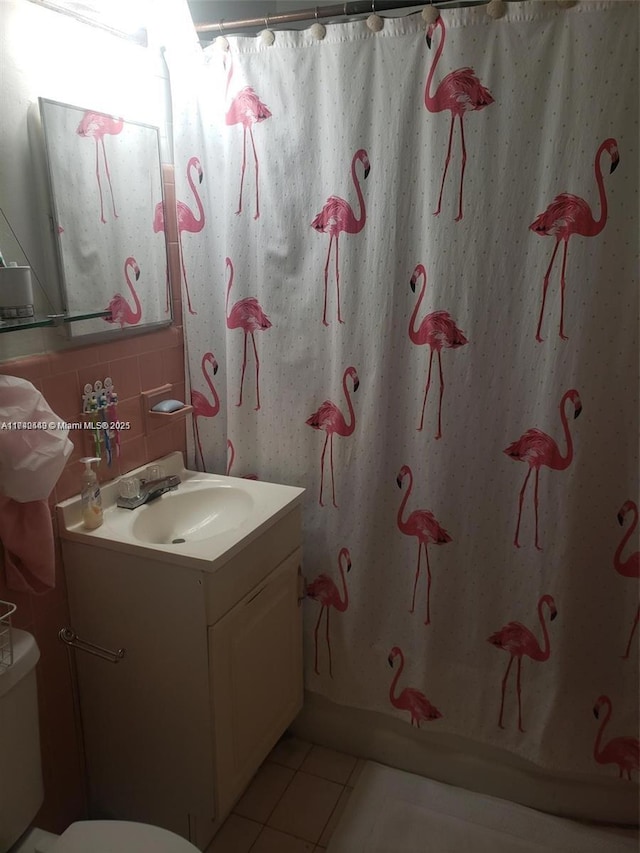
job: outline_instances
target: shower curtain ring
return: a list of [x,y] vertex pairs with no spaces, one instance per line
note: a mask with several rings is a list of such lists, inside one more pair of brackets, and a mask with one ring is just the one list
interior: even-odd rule
[[270,46],[274,44],[275,38],[274,32],[270,30],[269,25],[269,16],[264,17],[265,29],[262,33],[262,41],[265,45]]
[[311,27],[310,31],[312,35],[315,39],[319,41],[325,38],[326,34],[326,28],[323,24],[319,23],[319,17],[318,8],[316,5],[315,10],[315,21]]
[[218,23],[218,27],[222,36],[223,32],[224,34],[224,21],[221,19]]

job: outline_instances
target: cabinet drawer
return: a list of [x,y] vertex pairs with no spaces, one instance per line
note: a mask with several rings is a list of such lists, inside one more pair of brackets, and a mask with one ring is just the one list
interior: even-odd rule
[[295,508],[252,542],[248,544],[226,564],[210,574],[205,573],[205,602],[208,625],[212,625],[234,607],[240,599],[252,590],[289,556],[301,546],[301,507]]

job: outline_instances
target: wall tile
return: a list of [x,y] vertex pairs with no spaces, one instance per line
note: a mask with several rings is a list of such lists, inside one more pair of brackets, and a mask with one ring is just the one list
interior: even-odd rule
[[140,392],[140,381],[138,356],[132,356],[109,362],[108,371],[108,375],[112,378],[119,400],[124,400],[133,397],[137,397]]
[[76,371],[79,365],[87,366],[96,363],[99,359],[99,348],[96,346],[91,346],[55,352],[48,353],[49,369],[52,374],[66,373],[72,371]]
[[143,465],[150,460],[147,449],[146,439],[142,436],[123,442],[121,446],[120,467],[121,474],[125,474],[130,471]]
[[177,241],[170,241],[167,245],[170,279],[172,287],[173,299],[180,299],[181,293],[181,282],[182,274],[180,256],[180,249]]
[[148,455],[148,461],[151,461],[167,454],[181,447],[176,447],[176,441],[177,433],[173,426],[167,426],[156,430],[150,435],[146,439]]
[[138,395],[118,404],[117,409],[118,420],[130,423],[130,429],[120,430],[120,443],[131,440],[139,436],[143,435],[143,425],[141,411],[140,397]]
[[164,188],[165,200],[165,233],[167,242],[174,242],[178,240],[178,236],[176,210],[176,201],[175,184],[171,183],[166,183]]
[[149,390],[158,387],[164,383],[162,361],[156,353],[143,353],[138,358],[139,363],[140,385],[141,390]]
[[171,383],[179,383],[184,381],[184,353],[182,348],[173,347],[162,352],[162,362],[164,381]]
[[99,360],[105,362],[119,359],[138,354],[150,348],[148,344],[151,338],[155,337],[155,333],[146,333],[99,345]]
[[160,330],[153,335],[153,339],[149,338],[149,348],[145,351],[152,352],[178,346],[183,346],[183,340],[182,327],[178,326],[172,326],[165,329]]

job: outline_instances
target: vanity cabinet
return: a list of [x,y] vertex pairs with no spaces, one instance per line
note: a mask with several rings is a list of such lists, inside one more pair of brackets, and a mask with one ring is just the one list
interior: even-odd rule
[[109,545],[63,538],[62,544],[72,627],[79,637],[109,649],[126,648],[124,659],[114,664],[78,650],[73,653],[77,673],[92,818],[117,818],[148,822],[172,830],[204,850],[266,756],[303,705],[300,506],[296,506],[213,571],[199,570],[156,558],[109,549]]

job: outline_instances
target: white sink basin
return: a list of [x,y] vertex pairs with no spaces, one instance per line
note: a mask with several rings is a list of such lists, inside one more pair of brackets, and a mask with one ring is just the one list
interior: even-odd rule
[[[133,510],[116,507],[116,501],[121,487],[118,479],[102,486],[104,524],[93,532],[85,529],[82,522],[80,496],[77,495],[57,505],[59,531],[62,538],[113,550],[153,557],[166,562],[213,571],[300,503],[304,489],[295,487],[185,470],[181,452],[175,452],[151,464],[161,465],[164,475],[179,475],[181,482],[177,488]],[[146,466],[125,475],[143,477],[146,473]]]
[[161,544],[176,544],[207,539],[240,526],[248,520],[254,506],[254,500],[247,490],[226,484],[209,485],[206,481],[195,479],[183,483],[175,490],[133,511],[123,510],[135,515],[131,529],[132,536],[141,542]]

